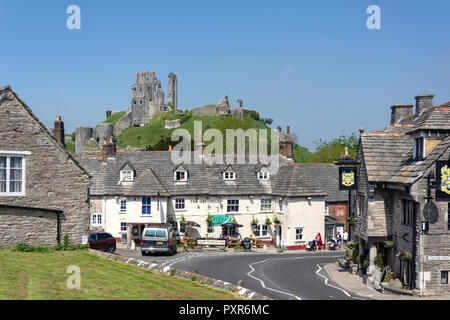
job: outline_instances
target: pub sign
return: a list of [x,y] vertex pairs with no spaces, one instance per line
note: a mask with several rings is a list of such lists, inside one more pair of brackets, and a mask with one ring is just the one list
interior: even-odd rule
[[357,187],[356,179],[357,177],[357,168],[355,167],[340,167],[339,170],[339,189],[342,190],[355,190]]
[[441,201],[450,201],[450,161],[437,161],[436,164],[436,175],[437,179],[436,200]]

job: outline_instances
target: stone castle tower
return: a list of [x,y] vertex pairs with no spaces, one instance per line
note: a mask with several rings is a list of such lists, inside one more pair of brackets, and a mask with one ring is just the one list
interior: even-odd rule
[[[163,112],[170,110],[170,108],[165,103],[164,92],[161,88],[161,81],[156,76],[155,71],[151,70],[149,71],[136,73],[135,78],[135,83],[132,87],[131,112],[132,117],[131,126],[142,126],[146,124],[150,118]],[[169,75],[168,96],[168,100],[175,109],[177,108],[177,102],[178,98],[177,93],[177,78],[175,74],[171,73]]]

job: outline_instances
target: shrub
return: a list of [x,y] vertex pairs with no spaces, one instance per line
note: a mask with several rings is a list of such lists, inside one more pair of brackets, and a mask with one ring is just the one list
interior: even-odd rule
[[370,263],[368,260],[364,260],[363,263],[363,267],[367,269],[369,267]]
[[352,259],[354,263],[357,263],[357,259],[359,255],[359,243],[357,240],[354,245],[352,251],[353,249],[352,255]]
[[191,275],[191,280],[193,281],[197,281],[197,276],[193,275],[192,277]]
[[65,251],[68,247],[69,245],[69,238],[68,234],[65,234],[63,240],[63,247]]
[[399,274],[394,272],[393,273],[387,274],[384,279],[384,282],[388,282],[394,279],[400,278]]
[[384,269],[386,265],[385,264],[385,255],[381,253],[379,253],[375,258],[375,262],[376,266],[377,266],[382,270]]
[[177,270],[175,268],[171,268],[170,271],[170,275],[173,276],[176,274]]
[[236,250],[240,250],[244,248],[243,247],[239,245],[238,245],[234,246],[235,251]]
[[32,252],[47,253],[51,251],[51,248],[47,247],[34,247],[28,244],[24,243],[17,243],[13,248],[14,251],[25,252]]

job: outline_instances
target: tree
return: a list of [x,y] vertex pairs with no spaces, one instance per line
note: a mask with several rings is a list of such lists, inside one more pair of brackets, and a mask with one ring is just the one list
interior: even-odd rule
[[350,156],[355,158],[359,140],[356,134],[352,133],[351,135],[346,135],[344,134],[337,138],[335,138],[330,141],[325,141],[321,139],[313,143],[316,145],[316,152],[311,156],[310,162],[317,163],[332,163],[335,159],[339,157],[345,153],[345,147],[348,147]]

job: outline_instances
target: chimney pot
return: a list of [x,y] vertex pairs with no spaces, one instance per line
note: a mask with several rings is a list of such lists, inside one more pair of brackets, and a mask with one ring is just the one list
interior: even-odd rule
[[290,132],[290,126],[287,126],[287,133],[289,136]]
[[416,110],[415,115],[416,117],[420,115],[424,110],[428,108],[433,107],[433,101],[434,95],[430,94],[422,94],[424,95],[419,95],[415,97],[416,101]]

